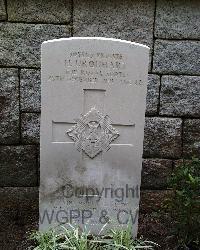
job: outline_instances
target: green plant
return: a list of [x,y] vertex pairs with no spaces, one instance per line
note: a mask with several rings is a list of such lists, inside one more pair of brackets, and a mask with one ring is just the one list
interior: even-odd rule
[[51,229],[47,231],[46,232],[42,232],[38,231],[34,232],[30,235],[30,239],[34,241],[36,245],[36,247],[34,247],[34,250],[48,250],[59,249],[60,234],[56,234],[55,230]]
[[80,230],[80,228],[79,227],[75,227],[71,225],[69,225],[71,228],[71,230],[68,229],[64,227],[62,227],[63,231],[63,247],[67,247],[61,249],[87,250],[98,249],[98,241],[94,239],[89,240],[90,236],[90,232],[89,232],[86,227],[84,230]]
[[132,229],[131,224],[128,224],[127,228],[122,230],[118,229],[119,230],[111,230],[111,232],[109,236],[111,239],[110,241],[105,248],[105,249],[112,250],[123,250],[123,249],[127,250],[146,249],[155,249],[156,246],[159,246],[155,243],[150,241],[143,240],[142,238],[140,239],[133,239],[132,236]]
[[189,245],[193,243],[199,244],[200,236],[200,160],[194,157],[191,161],[187,160],[183,161],[180,165],[176,167],[170,181],[171,187],[172,185],[173,194],[172,198],[168,201],[168,208],[170,209],[170,213],[174,222],[175,228],[174,232],[178,240],[179,244],[183,246],[185,245]]
[[[77,227],[73,227],[73,226],[69,224],[71,228],[71,230],[64,227],[59,228],[55,229],[51,229],[45,232],[41,232],[37,231],[32,233],[30,237],[31,240],[34,240],[36,246],[32,249],[35,250],[59,250],[66,249],[71,250],[69,249],[76,250],[94,250],[99,248],[95,247],[99,244],[94,240],[89,241],[88,239],[89,237],[89,233],[86,229],[82,231]],[[56,232],[58,231],[62,231],[60,233]]]
[[30,239],[35,241],[35,246],[32,247],[33,250],[60,250],[64,249],[81,250],[126,250],[147,249],[154,249],[154,247],[159,245],[149,241],[145,241],[141,239],[134,240],[132,237],[132,230],[130,226],[123,230],[111,230],[110,234],[105,236],[95,236],[91,235],[89,231],[85,228],[84,230],[80,230],[80,228],[69,225],[71,228],[69,229],[62,227],[56,230],[62,231],[60,233],[56,233],[56,231],[52,229],[46,232],[36,232],[32,233]]

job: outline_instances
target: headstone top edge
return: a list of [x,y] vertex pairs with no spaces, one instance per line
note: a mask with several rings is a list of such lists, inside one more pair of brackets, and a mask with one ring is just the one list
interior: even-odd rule
[[118,42],[120,43],[132,45],[144,48],[150,50],[150,48],[148,46],[138,43],[125,40],[113,38],[97,37],[72,37],[68,38],[64,38],[48,40],[43,42],[42,45],[43,46],[50,43],[55,43],[65,41],[71,41],[75,40],[73,41],[80,40],[90,40],[105,41]]

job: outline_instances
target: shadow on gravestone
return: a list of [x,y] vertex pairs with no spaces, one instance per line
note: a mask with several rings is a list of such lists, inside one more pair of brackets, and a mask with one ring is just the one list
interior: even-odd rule
[[49,228],[69,223],[88,228],[94,234],[98,234],[104,224],[107,224],[103,233],[112,228],[125,228],[130,221],[133,226],[133,236],[137,236],[141,174],[145,115],[149,50],[147,46],[131,42],[116,39],[100,38],[68,38],[47,41],[42,44],[42,84],[41,127],[40,212],[40,230],[45,230]]

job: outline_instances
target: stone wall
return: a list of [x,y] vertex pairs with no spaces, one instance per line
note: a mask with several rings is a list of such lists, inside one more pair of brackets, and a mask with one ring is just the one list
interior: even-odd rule
[[[129,40],[145,44],[151,47],[146,117],[144,148],[144,159],[142,177],[142,190],[140,220],[140,233],[164,244],[168,229],[167,218],[159,217],[158,213],[162,202],[168,194],[167,179],[180,158],[190,158],[194,155],[200,155],[200,35],[200,1],[195,0],[54,0],[0,0],[0,126],[0,249],[26,249],[26,231],[37,227],[38,217],[39,154],[40,91],[40,45],[43,41],[55,38],[75,36],[95,36],[112,37]],[[163,249],[168,249],[163,244]]]

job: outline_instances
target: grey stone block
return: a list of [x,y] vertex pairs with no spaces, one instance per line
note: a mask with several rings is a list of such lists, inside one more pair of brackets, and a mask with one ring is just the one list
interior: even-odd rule
[[5,1],[4,0],[0,0],[0,20],[6,20],[7,16],[6,11]]
[[0,127],[0,143],[6,144],[15,143],[19,142],[19,136],[20,138],[19,129],[19,91],[18,70],[16,69],[5,69],[1,68],[0,71],[0,120],[1,118]]
[[0,241],[0,245],[1,249],[10,250],[22,250],[29,249],[31,243],[28,239],[31,231],[38,229],[38,219],[39,221],[38,207],[39,203],[38,198],[38,187],[7,187],[5,188],[0,188],[0,233],[2,237]]
[[33,24],[11,23],[0,23],[0,48],[1,52],[0,57],[0,65],[9,66],[16,66],[25,67],[29,66],[34,67],[40,67],[40,47],[42,42],[48,40],[57,38],[68,37],[70,34],[68,26],[63,25],[41,24]]
[[188,119],[184,121],[183,134],[183,153],[185,157],[189,157],[190,158],[193,156],[199,157],[200,155],[200,119]]
[[184,74],[199,75],[200,73],[200,56],[199,58],[200,50],[200,41],[176,41],[160,40],[156,40],[155,42],[153,62],[153,72],[155,72],[165,74],[165,73],[169,74],[171,73]]
[[69,22],[71,18],[71,1],[69,0],[56,0],[58,1],[50,0],[30,0],[32,1],[26,0],[21,1],[19,0],[9,0],[7,1],[8,19],[10,21],[31,22],[58,23]]
[[36,150],[35,146],[25,146],[22,145],[18,146],[0,146],[0,185],[3,186],[32,186],[37,185],[37,160]]
[[142,174],[141,183],[142,181],[141,187],[144,189],[156,189],[156,188],[160,189],[162,188],[163,189],[167,187],[168,185],[168,178],[171,176],[172,172],[172,160],[164,159],[144,159],[143,161]]
[[200,117],[200,77],[192,76],[163,76],[161,79],[161,83],[160,106],[160,114],[162,115],[181,116],[189,116]]
[[168,199],[171,194],[171,192],[167,190],[156,190],[158,191],[152,190],[146,190],[141,192],[140,207],[140,213],[146,213],[157,212],[161,209],[164,204],[165,200]]
[[20,99],[21,105],[21,109],[22,111],[35,112],[35,111],[38,112],[40,111],[41,99],[40,100],[41,96],[40,90],[41,92],[40,71],[38,70],[26,69],[22,69],[20,75],[20,92],[21,96]]
[[40,115],[36,113],[23,113],[21,116],[21,124],[22,138],[22,142],[25,143],[39,143],[40,133]]
[[147,95],[146,102],[146,114],[149,115],[153,115],[157,113],[158,108],[159,96],[160,78],[160,77],[156,75],[150,74],[148,77]]
[[[171,237],[172,233],[172,229],[174,225],[174,222],[169,214],[168,215],[162,207],[161,206],[161,211],[153,212],[152,213],[148,212],[144,214],[140,213],[139,216],[139,222],[138,235],[142,235],[144,239],[148,239],[153,241],[157,243],[158,244],[160,249],[167,250],[172,250],[174,247],[174,241],[173,237]],[[158,197],[158,199],[161,198],[162,200],[162,197]]]
[[200,10],[200,1],[198,0],[182,1],[184,0],[158,0],[157,3],[156,15],[155,36],[161,38],[176,38],[180,39],[187,38],[200,39],[200,15],[199,17]]
[[182,153],[181,138],[182,124],[182,120],[178,118],[164,118],[155,117],[151,118],[146,118],[145,128],[144,145],[144,157],[149,157],[170,158],[180,158]]
[[74,36],[95,36],[116,38],[128,40],[141,43],[147,45],[151,47],[153,42],[153,31],[154,9],[154,0],[127,0],[123,1],[115,0],[74,0]]

